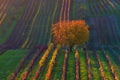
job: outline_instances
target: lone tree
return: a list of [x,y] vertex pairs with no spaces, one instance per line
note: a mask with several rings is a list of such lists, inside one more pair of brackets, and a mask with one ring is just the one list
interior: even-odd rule
[[53,39],[55,44],[59,44],[69,46],[70,47],[70,51],[74,45],[81,45],[88,41],[89,37],[89,33],[88,26],[84,20],[77,20],[75,21],[65,21],[59,22],[53,25],[52,28]]

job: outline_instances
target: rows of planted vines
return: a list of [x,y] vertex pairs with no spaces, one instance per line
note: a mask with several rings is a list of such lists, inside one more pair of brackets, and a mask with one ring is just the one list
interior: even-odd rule
[[[18,6],[15,8],[14,4],[15,6],[14,0],[10,1],[9,0],[5,0],[1,2],[0,3],[1,3],[0,6],[1,4],[0,9],[0,27],[1,25],[0,30],[0,38],[1,36],[0,43],[2,43],[6,41],[6,40],[10,35],[10,34],[14,28],[17,22],[18,21],[23,10],[23,6],[21,7],[22,6]],[[14,15],[12,14],[14,14],[13,10],[16,10],[16,14]],[[21,4],[20,2],[19,4]]]
[[67,76],[66,78],[69,80],[74,80],[75,78],[75,61],[74,52],[69,52],[68,55],[68,63],[67,61],[68,66],[67,64],[67,70],[66,68],[67,72],[66,75],[67,73],[66,77]]
[[[82,48],[77,50],[73,50],[72,52],[66,51],[68,50],[59,49],[57,48],[53,49],[53,44],[49,44],[51,45],[47,48],[41,48],[39,51],[35,52],[34,53],[33,57],[30,58],[32,59],[27,58],[28,61],[26,62],[29,64],[22,64],[22,66],[20,69],[20,73],[19,71],[15,78],[15,79],[19,80],[23,79],[22,80],[28,79],[29,80],[39,80],[43,79],[47,80],[52,79],[56,80],[57,79],[68,80],[72,80],[77,79],[75,80],[83,79],[87,80],[89,77],[89,79],[98,80],[102,79],[107,80],[105,79],[114,80],[112,79],[119,80],[120,78],[120,74],[119,69],[120,67],[116,64],[115,59],[107,50],[95,51],[87,51]],[[14,73],[11,73],[9,77],[10,79],[10,76],[12,80],[12,74]],[[1,60],[1,56],[0,58]],[[41,52],[42,51],[44,52]],[[63,75],[64,74],[66,75]]]
[[[120,80],[120,0],[0,0],[0,80]],[[83,20],[85,24],[81,26],[88,25],[89,36],[89,40],[84,44],[80,45],[75,44],[75,47],[73,44],[76,42],[82,41],[82,37],[77,36],[78,34],[85,35],[81,33],[77,33],[77,27],[72,32],[71,25],[74,29],[74,23],[76,22],[75,26],[80,26],[79,23],[82,23]],[[72,37],[67,39],[65,35]],[[59,43],[60,40],[63,41],[62,43]],[[69,33],[66,31],[70,29]],[[54,38],[55,33],[57,37]],[[65,43],[67,44],[64,44],[64,40],[66,40]],[[75,32],[75,35],[71,34]],[[60,36],[59,34],[65,34]],[[52,28],[55,26],[54,30]]]
[[99,69],[100,67],[99,63],[97,62],[96,53],[92,51],[90,53],[89,51],[90,57],[91,69],[91,71],[93,79],[100,80],[98,79],[102,79],[101,76]]
[[104,75],[103,74],[103,79],[107,79],[112,80],[114,79],[114,77],[110,68],[110,66],[107,61],[105,57],[105,55],[101,54],[101,50],[99,53],[98,51],[98,54],[101,66],[102,66]]
[[[87,51],[82,48],[76,51],[74,50],[71,52],[65,51],[67,50],[57,49],[53,49],[52,44],[43,52],[39,54],[43,54],[41,56],[37,56],[39,57],[36,63],[35,63],[34,58],[37,53],[35,53],[35,54],[31,60],[29,60],[29,64],[25,67],[24,66],[24,70],[20,70],[23,72],[20,72],[16,78],[18,80],[26,80],[24,79],[33,80],[31,79],[38,80],[36,79],[40,80],[43,79],[47,80],[52,79],[56,80],[57,79],[68,80],[72,80],[76,79],[77,80],[77,75],[79,78],[80,79],[86,79],[84,80],[91,79],[96,80],[105,79],[114,80],[112,79],[119,80],[120,78],[119,66],[114,62],[114,58],[111,57],[110,53],[108,53],[108,51],[103,50],[106,52],[98,51]],[[34,66],[32,68],[31,64],[32,65]],[[78,65],[78,69],[76,68]],[[35,64],[33,64],[34,62]],[[76,71],[77,69],[77,73]],[[32,63],[31,62],[32,60]]]

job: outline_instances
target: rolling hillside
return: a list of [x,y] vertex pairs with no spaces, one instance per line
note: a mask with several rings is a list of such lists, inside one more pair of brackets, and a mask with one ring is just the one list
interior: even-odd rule
[[[0,0],[0,80],[120,80],[120,63],[119,65],[120,59],[120,1],[118,0],[62,0]],[[76,49],[71,50],[73,51],[67,51],[64,47],[60,48],[55,46],[52,42],[53,42],[51,32],[52,25],[60,21],[82,20],[83,18],[89,26],[90,34],[90,38],[87,44],[85,46],[87,47],[80,46]]]

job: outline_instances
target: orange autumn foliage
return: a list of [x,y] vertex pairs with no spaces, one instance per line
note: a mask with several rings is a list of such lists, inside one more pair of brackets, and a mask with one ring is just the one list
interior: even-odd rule
[[81,45],[88,41],[89,37],[89,33],[88,26],[85,21],[86,20],[75,20],[71,21],[65,21],[59,22],[53,25],[52,27],[52,31],[54,42],[57,44],[65,45],[70,46],[77,45]]

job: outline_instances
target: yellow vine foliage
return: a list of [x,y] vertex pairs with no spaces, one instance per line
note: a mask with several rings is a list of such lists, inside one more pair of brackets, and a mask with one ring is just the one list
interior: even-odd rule
[[53,44],[51,43],[48,48],[45,52],[41,59],[40,58],[39,64],[41,68],[44,64],[44,63],[48,56],[53,47]]
[[89,33],[88,26],[85,21],[86,20],[74,20],[72,21],[62,21],[57,23],[52,26],[52,29],[53,39],[56,44],[69,45],[67,46],[74,45],[81,45],[88,41],[89,39]]

